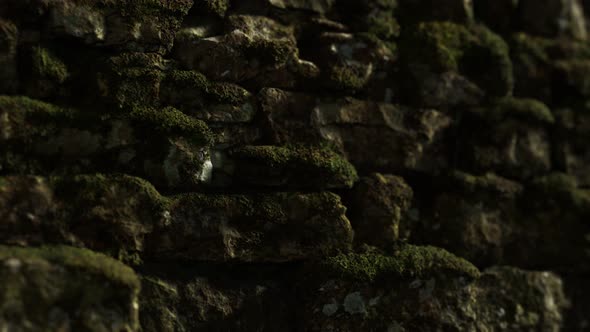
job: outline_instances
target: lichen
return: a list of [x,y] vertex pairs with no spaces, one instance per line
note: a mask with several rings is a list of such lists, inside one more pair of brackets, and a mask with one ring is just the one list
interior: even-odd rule
[[32,263],[44,260],[62,265],[73,269],[86,271],[104,277],[110,281],[116,282],[129,288],[134,290],[139,291],[140,285],[139,279],[132,269],[118,261],[101,254],[85,249],[62,246],[46,246],[33,248],[31,247],[27,248],[6,246],[0,245],[0,260],[5,260],[14,258]]
[[453,255],[443,249],[429,246],[420,246],[406,245],[392,256],[386,256],[378,254],[343,254],[326,259],[321,265],[322,271],[331,276],[347,279],[368,282],[387,277],[410,278],[437,275],[443,276],[447,274],[475,278],[479,277],[479,270],[469,262]]

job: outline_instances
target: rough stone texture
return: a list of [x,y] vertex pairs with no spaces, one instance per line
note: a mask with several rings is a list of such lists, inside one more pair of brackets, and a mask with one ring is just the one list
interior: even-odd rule
[[413,194],[411,187],[401,178],[396,176],[374,173],[366,177],[361,178],[359,182],[354,189],[351,199],[351,220],[355,233],[355,241],[359,243],[364,243],[377,246],[386,249],[395,243],[400,237],[400,223],[403,215],[410,207]]
[[[144,332],[195,331],[241,331],[246,332],[255,331],[294,331],[292,308],[295,302],[294,293],[288,286],[289,275],[283,270],[292,270],[288,268],[283,269],[258,267],[254,268],[243,267],[223,269],[203,266],[178,268],[168,264],[152,266],[149,270],[159,270],[161,273],[152,272],[142,278],[142,291],[139,304],[143,309],[139,315]],[[173,268],[179,277],[162,279],[161,272]]]
[[546,272],[528,272],[506,267],[492,268],[481,273],[468,263],[441,250],[430,247],[405,247],[391,257],[374,254],[339,256],[322,263],[307,279],[310,283],[305,283],[305,299],[310,305],[302,309],[306,331],[351,331],[358,329],[377,331],[399,331],[468,330],[481,331],[493,324],[498,330],[527,331],[558,331],[563,318],[560,312],[567,304],[562,288],[561,280],[554,274]]
[[[273,89],[266,89],[261,92],[262,109],[268,117],[275,141],[283,143],[296,141],[311,142],[332,142],[357,168],[374,170],[385,169],[412,169],[429,170],[444,167],[447,161],[442,142],[445,129],[449,127],[451,119],[442,113],[430,109],[418,110],[386,103],[367,102],[348,98],[344,99],[317,99],[310,95],[299,94]],[[376,130],[380,130],[380,135],[374,135]]]
[[[589,0],[0,0],[0,245],[0,270],[0,331],[105,331],[384,332],[417,331],[587,331],[589,325],[590,219],[590,47],[587,41]],[[134,274],[117,259],[141,275],[142,291]]]
[[0,93],[5,94],[14,93],[18,87],[17,56],[18,28],[12,22],[5,20],[0,20],[0,67],[2,68],[0,71]]
[[580,0],[546,0],[540,1],[524,0],[520,0],[519,4],[521,16],[521,23],[524,30],[530,33],[552,37],[563,35],[568,35],[574,38],[585,40],[587,36],[586,26],[582,4]]
[[[590,228],[585,222],[589,209],[588,190],[577,189],[573,178],[560,174],[554,174],[534,180],[529,186],[525,187],[516,182],[501,178],[491,174],[477,177],[459,172],[448,179],[440,181],[440,188],[423,193],[416,188],[416,195],[433,195],[432,203],[425,199],[423,205],[418,208],[419,220],[414,222],[413,241],[436,244],[481,266],[488,266],[494,264],[509,264],[534,269],[546,269],[551,268],[561,271],[587,271],[590,244],[586,238]],[[559,220],[559,226],[555,228],[555,220]],[[432,191],[438,191],[434,196]]]
[[4,177],[0,188],[0,205],[2,209],[2,242],[22,245],[53,242],[82,246],[113,254],[132,263],[142,259],[175,259],[204,261],[281,262],[333,254],[351,246],[352,230],[338,196],[330,193],[315,193],[311,194],[283,193],[250,195],[182,194],[170,197],[161,196],[150,184],[140,179],[126,176],[107,176],[95,175],[70,178]]
[[87,250],[64,247],[23,248],[19,247],[0,246],[0,308],[0,326],[5,330],[26,332],[39,331],[121,331],[134,332],[140,330],[138,317],[140,281],[132,269],[113,259]]
[[555,121],[551,111],[543,104],[537,101],[528,99],[505,98],[495,101],[489,106],[473,110],[464,116],[460,125],[461,136],[465,138],[459,143],[457,158],[462,161],[458,165],[474,173],[480,173],[494,170],[499,174],[512,178],[525,179],[548,172],[551,168],[551,149],[548,129]]
[[90,115],[30,99],[26,97],[12,97],[2,96],[0,100],[0,119],[1,142],[0,169],[6,173],[29,174],[75,174],[104,171],[117,172],[124,172],[145,177],[161,187],[194,187],[210,178],[211,167],[209,152],[211,134],[206,125],[201,121],[188,117],[177,110],[170,108],[159,110],[147,108],[137,108],[125,115],[99,116]]

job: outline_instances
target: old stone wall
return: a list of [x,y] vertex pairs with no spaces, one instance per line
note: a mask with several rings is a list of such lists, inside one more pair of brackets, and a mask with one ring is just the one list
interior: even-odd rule
[[590,23],[590,0],[0,0],[0,331],[21,332],[205,332],[237,332],[590,331]]

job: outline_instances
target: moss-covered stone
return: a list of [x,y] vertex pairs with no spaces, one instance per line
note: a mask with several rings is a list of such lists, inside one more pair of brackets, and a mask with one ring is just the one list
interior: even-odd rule
[[373,173],[366,177],[362,177],[353,190],[350,200],[350,216],[351,222],[355,231],[355,242],[368,244],[377,246],[385,250],[390,249],[400,236],[400,225],[403,215],[410,207],[413,193],[411,188],[401,177],[377,173]]
[[339,197],[330,193],[324,192],[310,194],[282,193],[259,195],[212,195],[188,194],[175,197],[170,209],[170,214],[173,221],[170,225],[154,233],[158,245],[154,246],[156,257],[211,261],[258,262],[284,262],[334,254],[349,250],[352,240],[352,231],[348,219],[344,216],[345,208],[342,204]]
[[399,36],[400,27],[394,14],[397,7],[397,1],[361,1],[355,0],[351,1],[341,0],[336,3],[335,9],[342,21],[348,24],[355,33],[366,33],[373,37],[377,38],[384,41],[391,41]]
[[139,280],[133,270],[119,262],[105,256],[87,250],[61,246],[53,247],[27,248],[0,246],[0,273],[2,297],[1,296],[0,324],[25,331],[58,331],[69,328],[87,331],[102,331],[114,328],[118,330],[139,331],[138,310],[138,297],[140,286]]
[[160,110],[149,108],[136,107],[129,113],[100,115],[67,109],[22,97],[0,97],[0,113],[5,120],[1,124],[3,134],[1,138],[3,143],[0,153],[0,164],[5,174],[74,174],[100,172],[122,172],[143,176],[160,186],[171,187],[181,186],[190,183],[194,186],[208,179],[208,148],[213,140],[211,132],[203,122],[189,117],[177,110],[170,108]]
[[549,171],[552,165],[551,144],[549,129],[555,121],[553,114],[543,103],[530,99],[510,98],[495,99],[488,105],[471,109],[463,118],[460,125],[461,134],[465,139],[458,144],[458,161],[462,168],[475,173],[495,172],[508,178],[527,179]]
[[199,0],[195,2],[193,10],[202,15],[202,12],[209,13],[213,14],[220,17],[224,17],[226,13],[230,6],[230,0]]
[[[4,177],[5,184],[0,188],[1,243],[35,244],[41,242],[69,244],[94,249],[134,264],[153,259],[179,259],[187,261],[284,262],[335,254],[349,249],[352,241],[352,231],[339,197],[330,193],[286,193],[243,195],[215,194],[181,194],[174,196],[162,196],[146,181],[128,176],[99,174],[70,177],[35,178],[23,177]],[[40,225],[36,220],[44,220]]]
[[[430,76],[450,71],[458,72],[463,75],[483,89],[491,96],[505,96],[510,94],[513,87],[512,64],[509,57],[507,45],[501,38],[482,26],[476,25],[464,26],[448,22],[429,22],[419,24],[409,29],[402,36],[400,47],[400,54],[407,67],[405,73],[415,80],[414,84],[419,84]],[[482,61],[489,64],[485,67],[481,67]]]
[[24,71],[27,73],[26,78],[23,83],[24,89],[29,96],[41,98],[52,98],[62,93],[63,87],[70,75],[69,70],[62,60],[57,57],[51,50],[41,46],[35,46],[30,49],[28,53],[31,58],[23,60],[25,66],[31,67]]
[[[358,178],[355,168],[345,159],[332,150],[313,147],[296,146],[249,146],[233,149],[228,156],[233,163],[233,177],[236,182],[251,185],[258,185],[281,186],[299,188],[332,188],[351,187]],[[224,165],[218,166],[223,169]]]
[[192,6],[194,1],[186,0],[173,0],[169,1],[147,0],[136,1],[124,0],[101,0],[97,1],[85,0],[70,0],[50,3],[40,7],[41,14],[46,11],[50,13],[48,25],[51,30],[58,35],[77,39],[94,46],[104,46],[124,51],[156,52],[162,54],[170,49],[176,32],[180,27],[183,18]]
[[429,246],[425,247],[405,245],[392,256],[385,256],[377,254],[345,254],[329,258],[322,263],[323,272],[332,277],[369,282],[390,277],[395,278],[425,278],[432,277],[439,273],[475,278],[479,277],[479,270],[470,263],[463,259],[455,256],[445,250]]
[[514,63],[515,85],[515,95],[537,98],[548,104],[566,104],[588,93],[584,74],[587,70],[585,61],[590,55],[590,48],[587,43],[564,39],[550,39],[528,35],[523,33],[513,34],[510,40],[511,56]]
[[[213,82],[209,80],[202,74],[196,71],[173,70],[167,74],[162,84],[160,95],[164,103],[169,103],[175,106],[187,108],[197,104],[199,108],[206,108],[208,103],[219,103],[228,104],[236,106],[242,105],[249,101],[251,95],[248,91],[237,85],[229,83],[219,82]],[[200,100],[199,95],[206,100]]]
[[553,124],[555,119],[550,109],[543,103],[534,99],[528,99],[507,97],[496,100],[493,102],[491,107],[478,111],[485,117],[497,123],[498,123],[506,119],[515,119],[526,122],[529,121],[536,122],[540,124]]
[[162,135],[183,136],[191,138],[195,144],[208,145],[212,143],[213,139],[212,135],[208,127],[203,121],[192,118],[172,107],[168,107],[160,110],[151,108],[136,107],[130,112],[128,116],[131,120],[147,129],[159,131]]
[[103,73],[99,73],[98,78],[98,84],[100,96],[102,100],[106,100],[115,105],[123,109],[133,106],[140,106],[155,107],[159,106],[159,99],[160,85],[164,76],[163,67],[163,59],[158,54],[152,53],[124,53],[107,59],[107,70]]

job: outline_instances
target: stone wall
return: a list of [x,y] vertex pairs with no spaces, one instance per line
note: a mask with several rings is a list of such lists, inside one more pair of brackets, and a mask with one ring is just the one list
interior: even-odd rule
[[590,144],[590,48],[586,18],[590,11],[588,0],[0,0],[0,331],[234,332],[590,331]]

